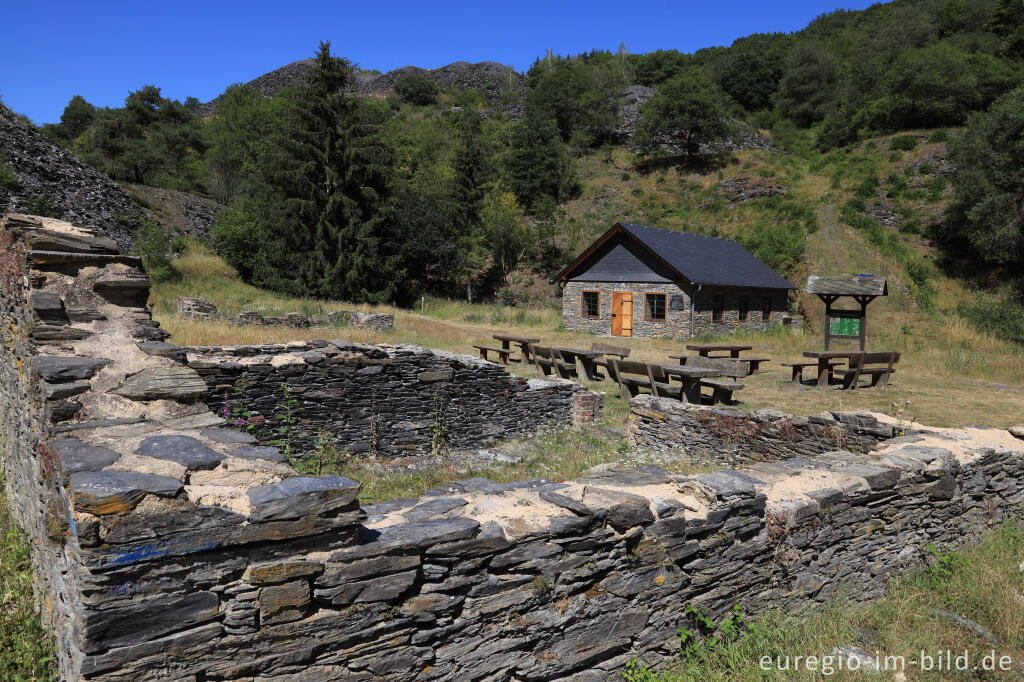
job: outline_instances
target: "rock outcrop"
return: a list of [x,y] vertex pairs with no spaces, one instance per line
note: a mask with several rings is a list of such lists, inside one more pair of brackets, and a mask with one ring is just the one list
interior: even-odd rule
[[128,195],[106,176],[79,160],[69,151],[59,146],[34,127],[0,104],[0,144],[7,162],[18,178],[14,187],[0,185],[0,215],[10,212],[44,213],[52,217],[91,229],[94,236],[112,239],[122,252],[131,250],[140,215],[139,208]]
[[[369,95],[393,89],[394,85],[402,76],[412,73],[421,73],[443,90],[451,88],[462,90],[477,89],[482,91],[490,107],[499,106],[503,89],[510,87],[526,92],[527,86],[526,76],[496,62],[471,63],[460,61],[439,68],[425,69],[413,66],[405,66],[380,75],[356,74],[347,90],[355,94]],[[245,83],[265,97],[271,97],[281,90],[301,81],[312,66],[313,60],[307,59],[294,62]],[[211,115],[216,109],[219,97],[211,101],[201,104],[197,111],[202,116]]]

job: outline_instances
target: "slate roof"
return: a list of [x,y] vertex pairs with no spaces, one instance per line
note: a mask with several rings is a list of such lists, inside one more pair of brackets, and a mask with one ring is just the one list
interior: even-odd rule
[[580,266],[594,252],[594,247],[602,243],[620,229],[629,234],[657,256],[671,268],[694,284],[785,289],[797,288],[733,240],[681,232],[636,224],[618,223],[579,258],[557,275],[556,280],[568,279],[569,274]]
[[813,276],[809,277],[805,289],[806,293],[845,296],[887,296],[887,278],[870,275],[844,275],[835,277]]

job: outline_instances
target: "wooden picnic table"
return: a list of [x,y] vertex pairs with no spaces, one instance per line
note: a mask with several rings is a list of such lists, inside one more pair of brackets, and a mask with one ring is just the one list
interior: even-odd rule
[[[745,364],[745,375],[750,375],[758,373],[760,363],[771,361],[767,358],[759,357],[755,358],[738,356],[734,354],[729,357],[723,356],[712,356],[702,352],[699,356],[712,360],[728,360]],[[681,355],[669,355],[668,358],[680,360],[682,364],[687,364],[687,358],[694,356]],[[687,348],[693,349],[693,346],[687,346]]]
[[701,405],[701,389],[700,380],[705,378],[721,376],[721,371],[709,368],[688,367],[683,365],[669,364],[660,364],[666,376],[679,378],[683,385],[681,396],[682,401]]
[[753,350],[753,345],[731,344],[690,344],[685,347],[689,350],[697,351],[699,355],[707,358],[710,352],[723,351],[728,351],[731,358],[739,358],[742,351]]
[[594,361],[606,355],[604,351],[587,350],[574,348],[556,347],[555,350],[557,350],[565,361],[573,363],[578,359],[589,381],[599,381],[603,380],[603,375],[598,374]]
[[859,350],[829,350],[827,351],[807,351],[803,352],[803,356],[810,358],[816,359],[818,363],[818,370],[817,387],[828,386],[835,360],[851,360],[864,353]]
[[530,353],[530,345],[538,343],[542,340],[538,338],[532,338],[515,335],[501,334],[495,334],[492,338],[502,342],[502,348],[508,351],[511,347],[510,344],[515,343],[520,346],[523,356],[523,361],[528,363],[531,362]]

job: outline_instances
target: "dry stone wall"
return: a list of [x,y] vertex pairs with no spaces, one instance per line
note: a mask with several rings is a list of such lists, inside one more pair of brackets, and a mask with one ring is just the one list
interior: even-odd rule
[[428,452],[440,445],[461,449],[505,438],[531,434],[544,427],[592,420],[600,414],[600,397],[572,382],[557,378],[527,379],[510,375],[503,366],[476,358],[413,346],[364,345],[337,340],[256,346],[184,347],[189,367],[200,374],[208,387],[204,400],[213,411],[234,417],[243,412],[260,441],[289,440],[293,447],[307,448],[324,433],[350,453],[394,456]]
[[683,453],[697,462],[707,462],[719,466],[733,466],[762,461],[771,461],[810,456],[841,449],[862,452],[874,450],[880,443],[899,435],[900,426],[880,421],[876,414],[860,411],[823,412],[812,416],[792,416],[777,410],[765,409],[751,412],[729,407],[707,407],[641,394],[632,399],[625,429],[630,442],[641,451]]
[[[15,235],[28,254],[3,261],[2,349],[0,411],[6,491],[32,541],[43,611],[57,636],[61,674],[67,680],[468,680],[613,680],[634,657],[656,666],[671,661],[679,646],[677,628],[686,624],[688,604],[716,618],[738,602],[753,616],[772,606],[800,609],[843,591],[856,600],[877,596],[894,573],[924,561],[928,545],[944,548],[972,540],[982,530],[1024,510],[1024,443],[1003,430],[935,429],[908,423],[903,439],[889,439],[868,453],[833,451],[697,476],[673,474],[655,467],[605,471],[567,482],[538,479],[506,484],[480,478],[460,480],[416,498],[359,505],[359,483],[338,476],[302,477],[282,462],[281,452],[225,425],[203,402],[207,383],[174,345],[131,336],[156,328],[138,303],[146,294],[138,266],[118,260],[81,231]],[[372,351],[329,344],[294,349],[308,367],[384,367],[355,359],[401,362],[402,349]],[[57,320],[54,300],[33,293],[56,294],[75,338],[41,343],[28,338],[29,317]],[[31,247],[58,235],[67,248],[59,258]],[[298,366],[281,353],[269,353],[271,372]]]

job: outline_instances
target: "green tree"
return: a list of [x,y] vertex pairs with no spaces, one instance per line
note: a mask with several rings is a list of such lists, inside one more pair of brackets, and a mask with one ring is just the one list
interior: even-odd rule
[[508,184],[513,193],[529,206],[533,207],[546,195],[559,202],[566,200],[578,191],[575,165],[561,140],[555,119],[546,111],[528,101],[523,117],[513,125],[509,147],[505,159],[505,169],[508,179]]
[[467,301],[473,302],[473,282],[480,274],[486,260],[487,251],[486,238],[481,219],[481,209],[487,172],[485,155],[481,139],[481,124],[478,116],[465,112],[459,119],[456,128],[457,145],[452,165],[454,173],[453,202],[457,228],[456,240],[459,245],[458,260],[465,280]]
[[503,280],[514,267],[528,246],[529,232],[523,221],[523,211],[513,193],[504,191],[495,185],[484,197],[480,213],[483,229]]
[[347,60],[330,55],[330,43],[322,42],[304,85],[295,93],[288,139],[280,141],[279,150],[268,159],[270,194],[282,197],[282,207],[269,209],[266,229],[275,252],[270,259],[284,278],[276,285],[312,296],[353,301],[382,302],[395,300],[404,274],[396,251],[394,209],[389,190],[390,153],[362,111],[356,98],[343,92],[353,69]]
[[841,73],[840,60],[822,44],[803,39],[787,55],[784,65],[784,72],[775,95],[776,105],[783,116],[804,127],[821,120],[835,104],[838,96],[838,85]]
[[224,205],[241,198],[254,196],[259,190],[260,166],[275,137],[280,138],[288,101],[283,97],[267,99],[247,86],[230,86],[219,99],[215,114],[208,120],[205,133],[208,144],[206,159],[209,171],[208,192]]
[[963,263],[967,253],[980,266],[1003,268],[1019,277],[1020,269],[1024,264],[1024,171],[1021,162],[1024,157],[1024,87],[1020,87],[997,99],[987,112],[972,114],[962,136],[950,141],[950,159],[956,169],[954,174],[955,200],[943,234],[950,252],[957,253],[957,261]]
[[205,183],[203,156],[205,149],[200,120],[193,111],[199,102],[192,98],[183,103],[163,97],[159,87],[148,85],[137,91],[130,92],[122,109],[96,110],[83,145],[74,147],[91,163],[116,179],[189,191],[203,191]]
[[783,60],[793,40],[787,34],[756,34],[738,39],[709,65],[709,76],[723,91],[747,110],[752,112],[768,108],[772,105],[772,97],[783,74]]
[[438,92],[437,86],[422,73],[410,73],[399,78],[394,87],[403,102],[419,105],[430,105],[436,103]]
[[68,103],[61,116],[59,124],[48,124],[43,127],[45,133],[60,144],[68,145],[86,131],[92,123],[97,109],[80,95],[75,95]]
[[693,72],[675,78],[664,85],[661,91],[642,107],[640,120],[633,138],[633,147],[639,154],[650,155],[658,153],[665,147],[676,148],[687,154],[697,154],[700,144],[720,138],[728,132],[727,99],[708,79],[698,72]]

